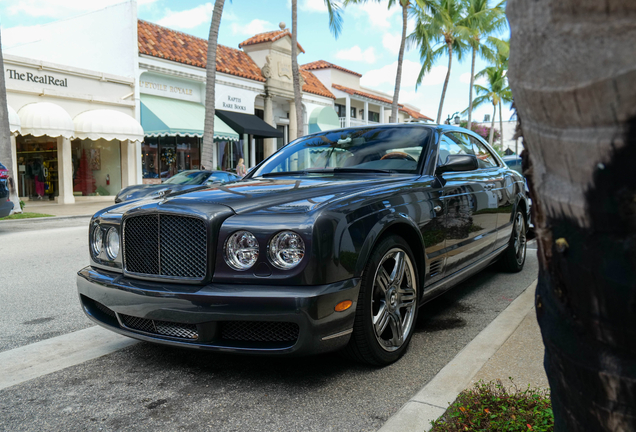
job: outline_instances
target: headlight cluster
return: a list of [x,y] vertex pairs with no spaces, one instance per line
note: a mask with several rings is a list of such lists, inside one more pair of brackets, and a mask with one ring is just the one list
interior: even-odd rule
[[106,229],[96,223],[92,231],[91,242],[91,249],[95,257],[99,257],[103,250],[105,250],[108,259],[112,261],[118,257],[120,248],[120,238],[117,229],[113,227]]
[[[282,231],[273,236],[269,242],[268,247],[268,256],[270,263],[279,269],[288,270],[297,266],[303,258],[305,253],[305,245],[300,235],[292,231]],[[234,233],[227,238],[225,245],[225,258],[226,262],[231,268],[241,271],[248,270],[257,262],[259,254],[259,243],[255,236],[247,230],[242,230]]]

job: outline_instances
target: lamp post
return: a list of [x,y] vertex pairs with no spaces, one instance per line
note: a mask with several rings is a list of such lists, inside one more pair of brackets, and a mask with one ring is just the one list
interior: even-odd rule
[[455,112],[454,114],[450,115],[448,115],[447,120],[446,118],[445,123],[450,125],[452,120],[453,124],[458,125],[460,124],[460,119],[459,112]]

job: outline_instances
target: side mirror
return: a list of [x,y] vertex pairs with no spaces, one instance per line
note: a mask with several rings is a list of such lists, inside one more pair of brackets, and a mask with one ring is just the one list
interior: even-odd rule
[[476,156],[472,155],[449,155],[447,159],[445,164],[437,167],[435,174],[440,175],[446,172],[453,172],[470,171],[478,169],[478,161]]

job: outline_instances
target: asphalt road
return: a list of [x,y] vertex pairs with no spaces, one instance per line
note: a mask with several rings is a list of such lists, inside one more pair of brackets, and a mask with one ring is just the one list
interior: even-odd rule
[[[121,431],[372,431],[376,430],[523,291],[537,278],[537,258],[530,249],[525,269],[520,274],[504,274],[490,268],[421,308],[410,348],[403,358],[391,366],[379,369],[354,364],[336,354],[288,359],[227,355],[156,346],[141,343],[103,357],[0,391],[0,431],[82,431],[86,430]],[[45,230],[31,227],[21,230],[0,225],[0,261],[3,265],[0,295],[7,300],[0,303],[0,317],[3,326],[2,351],[90,326],[80,309],[75,292],[75,272],[87,263],[86,236],[87,220],[71,220],[64,223],[56,222]]]

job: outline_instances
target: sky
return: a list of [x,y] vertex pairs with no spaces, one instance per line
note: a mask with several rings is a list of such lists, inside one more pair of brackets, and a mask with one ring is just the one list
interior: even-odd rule
[[[386,8],[387,2],[369,2],[365,5],[351,5],[342,11],[343,22],[342,31],[338,38],[331,34],[324,0],[298,0],[299,42],[306,52],[299,55],[299,65],[322,59],[363,74],[360,85],[391,94],[394,88],[402,24],[401,7]],[[226,0],[219,35],[219,44],[237,48],[239,43],[255,34],[278,29],[282,21],[291,29],[291,0]],[[74,16],[122,2],[122,0],[0,0],[0,22],[3,29],[23,27],[25,32],[32,26]],[[207,39],[214,2],[197,0],[138,0],[138,18]],[[416,80],[421,68],[419,51],[414,47],[405,52],[399,102],[417,106],[423,114],[435,119],[437,115],[443,84],[448,67],[448,57],[441,58],[424,78],[420,86],[416,87]],[[450,79],[442,113],[442,120],[455,113],[465,110],[468,105],[470,70],[470,54],[461,61],[453,57]],[[492,105],[478,109],[472,117],[481,122],[486,114],[492,114]],[[487,64],[478,58],[475,71],[483,69]],[[504,106],[503,115],[504,121],[510,118],[512,112]],[[409,20],[408,33],[415,25]]]

